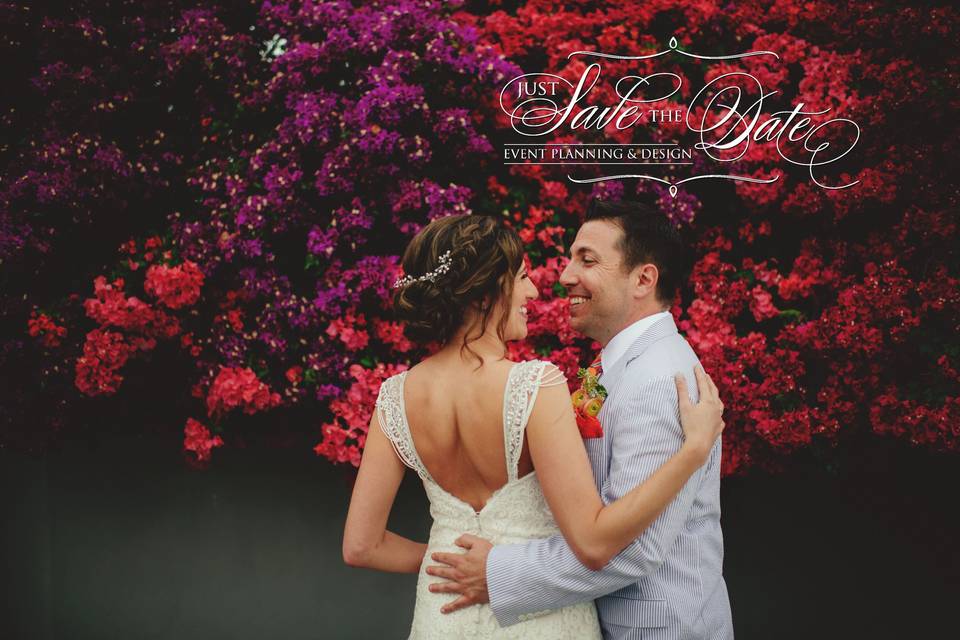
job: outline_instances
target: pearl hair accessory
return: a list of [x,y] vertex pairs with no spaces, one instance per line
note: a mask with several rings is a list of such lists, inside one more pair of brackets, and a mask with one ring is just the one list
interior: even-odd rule
[[452,261],[450,255],[452,251],[448,250],[439,257],[439,266],[434,270],[426,273],[418,277],[407,275],[395,281],[393,285],[394,289],[406,286],[415,282],[426,281],[435,282],[438,276],[445,274],[449,271]]

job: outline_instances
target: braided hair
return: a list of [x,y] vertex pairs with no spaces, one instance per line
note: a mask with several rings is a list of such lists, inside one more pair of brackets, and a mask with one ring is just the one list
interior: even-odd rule
[[[463,214],[444,217],[430,222],[409,243],[401,262],[404,273],[411,275],[437,273],[435,278],[409,278],[394,294],[394,307],[397,318],[404,323],[405,335],[411,340],[421,344],[437,340],[446,345],[464,325],[469,308],[475,308],[477,313],[473,324],[480,323],[480,334],[468,341],[469,330],[465,333],[461,347],[471,352],[468,343],[483,335],[490,315],[500,299],[511,300],[515,276],[523,264],[524,250],[522,242],[516,232],[499,219],[482,215]],[[506,311],[497,324],[497,335],[503,340],[508,317]],[[441,256],[448,267],[440,270]]]

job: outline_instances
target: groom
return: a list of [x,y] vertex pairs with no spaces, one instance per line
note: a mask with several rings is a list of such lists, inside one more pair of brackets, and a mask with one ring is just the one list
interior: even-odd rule
[[[597,572],[582,566],[561,535],[519,544],[492,545],[486,540],[465,533],[456,543],[468,549],[465,554],[434,553],[427,573],[450,580],[430,587],[434,591],[462,594],[445,612],[488,601],[500,625],[507,626],[579,602],[595,599],[605,639],[733,639],[730,605],[722,572],[723,549],[719,499],[721,447],[719,439],[705,465],[698,470],[655,522],[644,533]],[[610,393],[600,413],[603,436],[584,439],[597,486],[605,503],[613,502],[648,477],[679,449],[683,439],[673,374],[682,370],[691,382],[697,357],[678,331],[668,309],[684,276],[685,252],[677,232],[660,213],[637,203],[593,201],[571,249],[571,260],[560,278],[568,293],[572,327],[603,344],[601,382]],[[688,386],[695,395],[696,383]]]

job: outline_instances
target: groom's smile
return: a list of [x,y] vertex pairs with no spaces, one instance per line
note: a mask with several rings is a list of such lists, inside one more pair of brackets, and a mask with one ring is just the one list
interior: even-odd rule
[[568,311],[570,315],[571,324],[576,330],[583,331],[579,327],[579,317],[585,315],[589,314],[589,307],[587,303],[591,299],[587,296],[577,295],[568,295],[569,306]]

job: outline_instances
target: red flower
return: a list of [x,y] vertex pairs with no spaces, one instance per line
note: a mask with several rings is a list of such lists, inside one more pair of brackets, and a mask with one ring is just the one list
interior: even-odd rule
[[77,359],[75,370],[75,385],[82,393],[92,396],[104,394],[108,395],[116,392],[123,378],[118,372],[134,349],[124,341],[123,336],[119,333],[94,329],[87,334],[82,356]]
[[234,331],[239,333],[243,331],[243,311],[239,309],[230,309],[225,316],[228,323]]
[[160,264],[151,265],[147,270],[144,285],[146,292],[156,297],[168,308],[177,309],[194,304],[199,297],[204,278],[202,273],[194,262],[187,261],[182,264],[174,267],[170,267]]
[[248,368],[221,367],[219,373],[213,382],[207,396],[208,415],[213,416],[218,415],[239,407],[247,414],[253,414],[270,408],[280,404],[280,395],[270,391],[269,387],[260,381],[252,370]]
[[112,326],[129,331],[156,336],[171,337],[179,333],[179,324],[176,318],[170,316],[135,297],[127,297],[124,292],[124,278],[118,278],[108,285],[105,277],[99,275],[94,282],[94,297],[84,301],[84,308],[88,317],[95,320],[105,327]]
[[581,415],[579,412],[575,412],[576,422],[582,438],[598,438],[603,437],[603,431],[599,418]]
[[204,462],[210,459],[212,448],[224,445],[222,438],[218,435],[211,438],[211,433],[208,428],[193,418],[189,418],[186,423],[184,431],[185,436],[183,444],[184,450],[194,452],[197,457],[197,461]]
[[67,331],[66,327],[59,326],[48,316],[42,313],[38,314],[33,310],[31,317],[28,321],[28,332],[31,337],[35,337],[40,336],[42,345],[50,348],[59,346],[62,338],[66,335]]
[[386,344],[391,346],[396,351],[400,353],[405,353],[414,349],[414,344],[404,336],[402,324],[395,322],[385,321],[378,319],[374,321],[374,327],[377,337]]
[[302,374],[303,368],[300,366],[293,366],[288,369],[285,373],[286,379],[292,384],[298,384],[302,379]]

